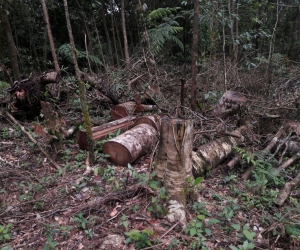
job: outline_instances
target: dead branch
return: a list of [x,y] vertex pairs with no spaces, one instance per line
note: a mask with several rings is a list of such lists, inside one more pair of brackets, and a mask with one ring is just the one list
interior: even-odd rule
[[[284,134],[285,130],[285,128],[283,127],[281,127],[278,132],[273,138],[266,148],[261,151],[267,153],[269,152],[274,148],[280,137]],[[242,178],[243,180],[247,180],[249,178],[252,171],[253,170],[255,169],[255,166],[253,165],[249,167],[243,175]]]
[[12,122],[18,126],[19,126],[23,133],[25,133],[32,142],[36,145],[37,145],[40,150],[52,164],[54,167],[60,170],[61,170],[61,168],[50,156],[38,143],[32,136],[29,132],[27,132],[25,128],[7,111],[3,109],[1,109],[1,110],[5,115],[9,117]]
[[279,194],[277,200],[277,204],[280,206],[282,206],[288,197],[294,187],[298,185],[300,182],[300,171],[297,176],[292,180],[291,181],[286,183],[284,187]]

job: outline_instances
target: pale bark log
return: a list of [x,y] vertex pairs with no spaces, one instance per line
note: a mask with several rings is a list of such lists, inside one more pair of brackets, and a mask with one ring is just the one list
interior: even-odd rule
[[[121,132],[125,131],[129,129],[134,126],[134,122],[136,118],[136,117],[132,116],[128,116],[121,119],[114,121],[95,127],[92,128],[92,135],[93,141],[101,140],[102,139],[106,138],[109,134],[114,133],[120,128]],[[77,136],[77,142],[79,146],[80,149],[88,149],[87,134],[85,129],[80,131],[79,132]]]
[[129,163],[132,163],[140,157],[152,151],[155,146],[156,140],[157,142],[157,137],[158,133],[155,128],[147,124],[140,124],[135,127],[116,137],[108,141],[103,144],[103,153],[110,155],[109,159],[115,164],[125,166]]
[[198,148],[197,152],[193,152],[192,158],[193,162],[193,169],[194,177],[200,176],[204,174],[208,169],[216,167],[219,163],[225,159],[228,155],[232,153],[233,149],[244,141],[243,132],[250,128],[247,126],[243,126],[230,133],[234,136],[223,137],[214,141],[208,143]]

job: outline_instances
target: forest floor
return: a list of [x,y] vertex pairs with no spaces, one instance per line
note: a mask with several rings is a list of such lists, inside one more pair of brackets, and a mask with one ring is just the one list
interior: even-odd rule
[[[231,157],[215,169],[208,171],[197,188],[202,201],[189,200],[186,208],[188,225],[185,229],[180,223],[170,223],[165,218],[167,197],[164,189],[152,177],[151,156],[146,155],[127,167],[115,166],[107,161],[101,150],[103,141],[96,142],[96,161],[92,175],[82,177],[88,165],[86,152],[79,149],[75,135],[64,141],[65,147],[63,154],[57,161],[62,170],[57,170],[21,130],[7,117],[0,115],[0,249],[235,249],[300,249],[300,189],[296,188],[282,207],[276,206],[276,199],[284,184],[298,174],[299,163],[294,164],[278,175],[272,175],[282,154],[282,148],[271,160],[264,155],[263,163],[254,171],[248,180],[242,182],[241,175],[252,165],[247,163],[247,158],[264,148],[278,131],[280,127],[290,121],[297,121],[298,112],[294,102],[298,100],[299,84],[299,76],[287,84],[290,76],[278,78],[271,94],[263,95],[260,77],[246,73],[241,81],[245,84],[235,89],[245,94],[249,101],[241,119],[252,121],[254,129],[248,132],[245,141],[239,151],[244,159],[233,169],[229,170],[226,166]],[[166,108],[171,116],[175,114],[180,86],[174,79],[165,79],[162,88],[163,98],[160,102],[161,107]],[[71,82],[65,85],[68,93],[68,101],[57,106],[59,114],[67,120],[81,120],[81,113],[78,107],[78,96],[67,86],[72,86]],[[194,120],[196,129],[211,131],[221,123],[229,130],[235,129],[238,125],[207,116],[203,112],[200,117],[187,109],[186,116]],[[215,78],[216,85],[206,86],[199,95],[204,95],[202,110],[209,110],[223,93]],[[104,123],[109,120],[109,109],[99,105],[91,105],[90,109],[93,120],[100,120]],[[216,132],[195,134],[194,143],[195,148],[210,141],[222,137]],[[32,120],[20,120],[21,124],[34,135],[34,124],[44,124],[39,116]],[[41,146],[50,152],[50,147],[45,139],[35,136]],[[254,163],[260,158],[258,154],[252,158]],[[123,99],[129,101],[129,97],[124,95]],[[82,178],[81,183],[76,181]]]

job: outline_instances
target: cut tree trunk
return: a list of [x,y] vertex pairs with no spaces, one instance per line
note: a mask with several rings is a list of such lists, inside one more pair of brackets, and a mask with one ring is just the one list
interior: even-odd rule
[[168,212],[167,217],[170,222],[180,221],[185,228],[186,225],[186,215],[185,211],[186,199],[187,194],[186,189],[188,186],[188,177],[192,177],[192,163],[191,156],[192,154],[193,120],[182,120],[163,118],[161,126],[161,136],[158,151],[156,158],[155,170],[159,179],[163,181],[168,197]]
[[150,111],[157,110],[157,106],[153,105],[149,105],[137,104],[136,102],[130,101],[128,102],[113,106],[111,109],[111,115],[112,119],[116,120],[127,116],[136,113]]
[[147,124],[140,124],[135,127],[116,137],[108,141],[103,144],[103,153],[109,155],[109,160],[113,162],[114,164],[119,165],[125,166],[129,163],[132,163],[140,157],[146,154],[151,152],[154,148],[157,140],[158,133],[155,128]]
[[225,119],[228,117],[238,113],[240,109],[240,106],[244,105],[247,101],[247,98],[242,94],[238,92],[232,91],[226,91],[223,95],[219,100],[213,111],[213,115],[219,117],[223,119]]
[[244,137],[242,135],[245,131],[249,129],[249,126],[243,126],[231,132],[231,136],[221,138],[214,141],[208,143],[198,148],[196,152],[193,152],[192,158],[193,162],[193,171],[194,177],[202,176],[206,171],[210,169],[215,167],[231,154],[234,148],[239,145],[244,141]]
[[[136,118],[136,117],[132,116],[128,116],[121,119],[114,121],[95,127],[92,128],[92,135],[93,141],[97,141],[105,138],[110,134],[115,133],[115,132],[120,129],[122,133],[123,132],[129,129],[134,126],[134,122]],[[82,130],[78,132],[77,138],[77,142],[78,144],[80,149],[86,150],[88,147],[87,137],[86,130]]]
[[141,117],[137,118],[137,119],[134,124],[134,126],[141,124],[148,124],[155,128],[158,132],[160,129],[161,118],[158,116],[145,116]]

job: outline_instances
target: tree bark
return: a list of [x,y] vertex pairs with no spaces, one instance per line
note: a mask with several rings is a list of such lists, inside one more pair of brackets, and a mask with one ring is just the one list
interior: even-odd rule
[[45,21],[46,25],[47,32],[52,55],[55,69],[57,73],[60,73],[60,69],[59,66],[56,52],[53,38],[52,34],[51,27],[48,14],[48,10],[46,5],[46,1],[45,0],[41,0],[44,16]]
[[124,42],[124,46],[125,60],[126,68],[128,69],[130,65],[130,60],[129,55],[128,44],[126,28],[125,10],[125,1],[123,0],[121,0],[121,17],[122,29]]
[[194,177],[202,176],[206,172],[210,169],[215,167],[233,152],[233,148],[241,144],[244,140],[242,133],[250,128],[247,126],[243,126],[231,132],[232,135],[227,137],[223,137],[214,141],[208,143],[198,148],[196,152],[193,152],[192,158],[193,162],[193,171]]
[[191,67],[192,72],[192,76],[191,95],[191,109],[195,111],[196,110],[197,102],[197,70],[198,50],[198,35],[199,15],[199,0],[194,0],[194,23],[193,32],[192,57],[192,69]]
[[89,114],[88,109],[86,98],[86,94],[85,83],[81,80],[81,76],[76,57],[76,50],[74,41],[72,31],[69,14],[68,5],[67,0],[64,0],[64,6],[69,36],[72,54],[72,57],[75,69],[76,76],[77,80],[79,83],[79,92],[80,100],[84,118],[85,126],[87,134],[89,157],[90,163],[93,164],[95,160],[94,149],[94,144],[92,136],[92,127]]
[[186,225],[186,216],[185,209],[188,184],[188,177],[192,177],[192,162],[191,158],[192,154],[193,120],[181,120],[165,118],[161,122],[161,134],[155,164],[155,171],[157,172],[157,176],[164,184],[168,198],[168,212],[167,217],[170,222],[180,221],[185,228]]
[[9,52],[10,62],[11,60],[11,65],[13,73],[15,80],[20,80],[21,78],[21,76],[19,66],[17,53],[17,49],[15,44],[9,19],[6,12],[8,6],[6,0],[4,0],[3,4],[3,8],[4,9],[0,10],[1,17],[6,35]]

